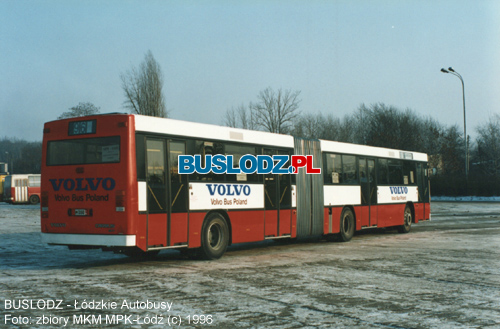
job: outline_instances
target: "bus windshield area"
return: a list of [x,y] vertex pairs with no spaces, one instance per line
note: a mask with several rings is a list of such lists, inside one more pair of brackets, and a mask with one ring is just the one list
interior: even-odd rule
[[47,148],[47,166],[74,165],[94,164],[115,163],[120,163],[120,136],[113,136],[111,137],[89,138],[65,140],[53,141],[49,141]]

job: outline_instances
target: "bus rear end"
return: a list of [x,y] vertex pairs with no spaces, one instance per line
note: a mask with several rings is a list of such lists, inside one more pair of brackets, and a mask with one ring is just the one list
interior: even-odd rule
[[124,114],[111,114],[65,119],[46,123],[44,127],[41,192],[41,221],[42,241],[49,244],[66,245],[73,249],[102,248],[123,248],[136,246],[136,237],[131,208],[137,209],[137,192],[135,157],[134,116]]

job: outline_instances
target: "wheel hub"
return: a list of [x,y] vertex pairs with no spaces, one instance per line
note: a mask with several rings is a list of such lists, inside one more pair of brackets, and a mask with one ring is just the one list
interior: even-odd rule
[[218,249],[222,241],[222,228],[217,224],[213,224],[209,229],[208,239],[210,246],[214,249]]

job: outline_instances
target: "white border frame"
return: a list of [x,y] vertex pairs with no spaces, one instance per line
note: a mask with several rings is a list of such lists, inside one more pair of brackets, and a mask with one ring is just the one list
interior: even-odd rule
[[106,246],[136,246],[136,235],[109,235],[87,234],[69,234],[47,233],[41,233],[41,243],[64,245],[83,245]]

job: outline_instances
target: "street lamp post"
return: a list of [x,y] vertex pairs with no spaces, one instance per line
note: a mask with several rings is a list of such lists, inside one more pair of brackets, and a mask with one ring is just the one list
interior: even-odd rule
[[464,126],[464,130],[465,150],[466,154],[465,155],[465,171],[466,181],[467,183],[468,173],[468,140],[466,132],[466,116],[465,97],[464,82],[462,76],[451,67],[450,66],[447,70],[443,68],[442,67],[441,72],[445,73],[449,73],[458,77],[460,80],[462,84],[463,98],[463,106]]
[[[7,166],[6,170],[7,168],[6,172],[8,172],[10,167],[9,160],[11,158],[11,154],[8,153],[10,152],[5,151],[6,156],[7,160]],[[12,168],[11,171],[12,173]]]

